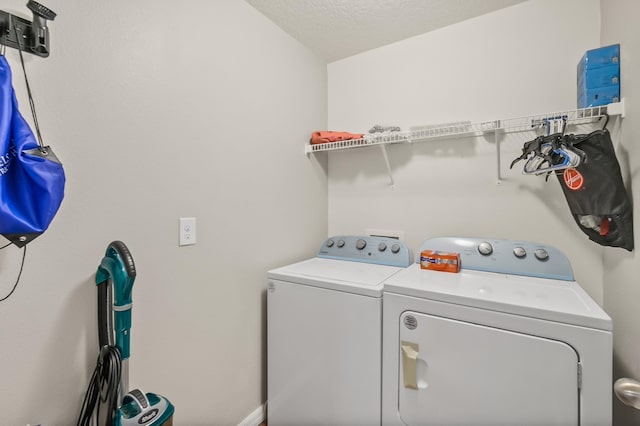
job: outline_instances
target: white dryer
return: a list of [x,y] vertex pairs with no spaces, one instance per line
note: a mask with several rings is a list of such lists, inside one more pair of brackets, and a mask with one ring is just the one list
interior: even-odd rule
[[436,238],[424,242],[417,254],[426,249],[460,253],[462,270],[457,274],[422,269],[417,262],[389,278],[384,285],[382,425],[544,426],[605,426],[611,424],[612,372],[612,327],[610,318],[574,280],[570,264],[566,256],[552,247],[529,242],[467,238]]
[[269,271],[267,291],[267,389],[268,395],[267,418],[270,426],[300,425],[379,425],[381,420],[381,370],[382,282],[411,263],[410,252],[403,242],[389,238],[348,236],[336,236],[323,242],[315,258]]

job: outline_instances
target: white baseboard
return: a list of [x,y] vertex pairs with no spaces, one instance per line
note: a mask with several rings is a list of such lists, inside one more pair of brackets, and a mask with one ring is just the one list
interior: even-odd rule
[[237,426],[259,426],[265,419],[265,404],[262,404],[251,413],[242,421]]

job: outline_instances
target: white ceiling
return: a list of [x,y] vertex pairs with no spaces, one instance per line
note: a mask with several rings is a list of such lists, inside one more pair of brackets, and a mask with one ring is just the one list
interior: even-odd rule
[[459,22],[525,1],[526,0],[245,0],[251,5],[292,36],[328,62],[337,60]]

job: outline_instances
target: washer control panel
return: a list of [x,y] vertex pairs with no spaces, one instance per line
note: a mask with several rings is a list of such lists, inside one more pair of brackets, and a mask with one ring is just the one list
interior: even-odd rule
[[574,277],[569,260],[563,253],[554,247],[538,243],[526,241],[460,237],[440,237],[427,240],[420,247],[416,261],[419,262],[419,253],[425,250],[435,250],[460,253],[461,269],[466,269],[508,274],[573,281]]
[[331,259],[353,261],[393,266],[408,267],[411,263],[411,256],[408,248],[403,241],[391,238],[384,237],[362,236],[335,236],[329,238],[323,242],[318,251],[317,257],[327,258]]

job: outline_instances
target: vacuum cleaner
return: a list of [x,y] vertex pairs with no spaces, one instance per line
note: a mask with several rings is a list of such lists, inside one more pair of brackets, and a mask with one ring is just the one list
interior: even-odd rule
[[136,275],[135,263],[127,247],[122,241],[114,241],[108,245],[106,252],[97,270],[95,279],[98,290],[98,323],[100,354],[86,394],[78,421],[78,426],[89,426],[95,413],[96,424],[103,426],[173,426],[174,406],[163,396],[150,392],[146,393],[138,389],[129,390],[129,379],[128,362],[130,355],[130,340],[132,297],[132,290]]

